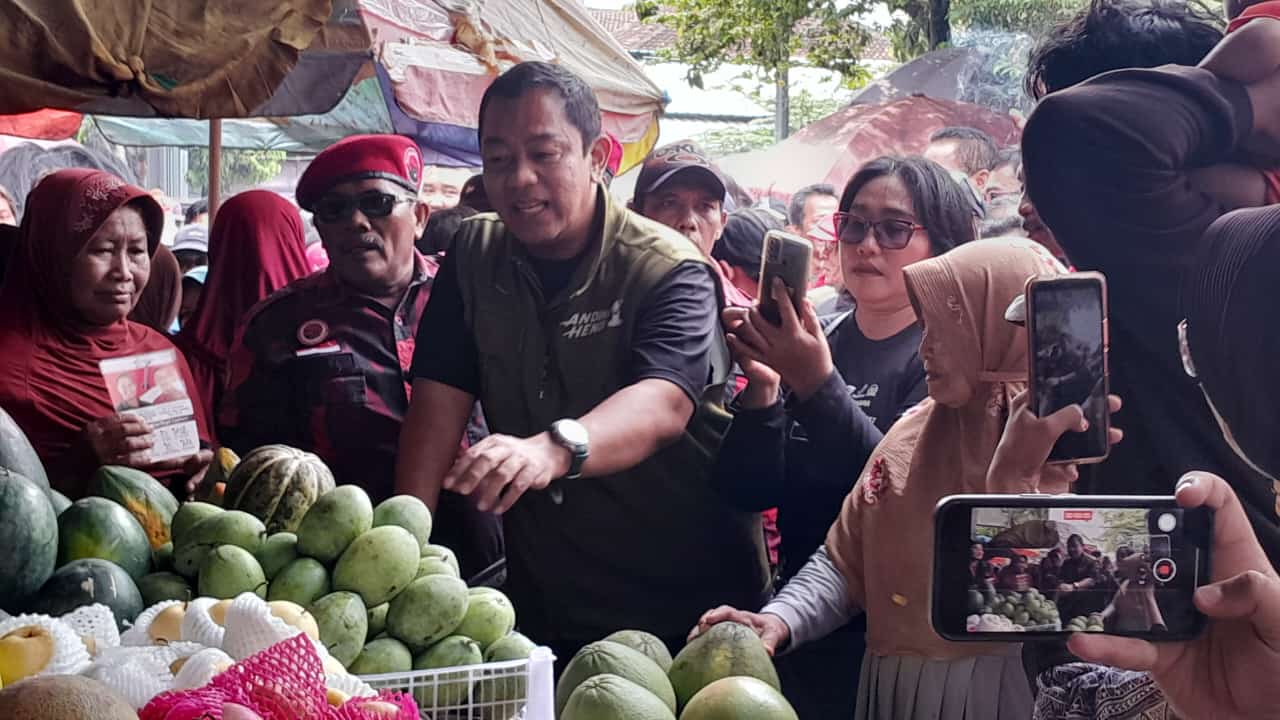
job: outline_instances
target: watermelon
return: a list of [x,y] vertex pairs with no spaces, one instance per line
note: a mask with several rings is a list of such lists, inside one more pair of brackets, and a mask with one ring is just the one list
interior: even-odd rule
[[168,489],[153,477],[143,471],[128,467],[109,465],[98,468],[93,477],[91,494],[106,498],[119,504],[132,514],[146,532],[151,548],[156,549],[171,541],[170,524],[180,504]]
[[54,510],[55,515],[59,515],[71,505],[71,500],[57,490],[49,489],[48,495]]
[[23,599],[40,588],[54,571],[58,545],[57,520],[48,498],[41,487],[15,472],[0,467],[0,549],[0,608],[16,614]]
[[80,607],[98,603],[106,605],[112,612],[120,629],[131,623],[144,608],[142,596],[135,582],[125,570],[112,562],[95,558],[88,558],[73,561],[57,569],[35,596],[30,606],[31,611],[59,617]]
[[58,534],[59,538],[57,564],[61,566],[78,559],[97,558],[110,561],[120,566],[135,580],[149,573],[151,561],[151,549],[146,533],[134,517],[120,505],[101,497],[86,497],[75,502],[57,518]]
[[26,436],[18,425],[8,413],[0,408],[0,468],[6,468],[24,477],[38,486],[42,491],[47,492],[50,486],[46,472],[38,455]]
[[247,454],[231,472],[226,485],[222,504],[224,508],[241,510],[256,516],[266,524],[268,533],[296,531],[303,517],[319,497],[334,489],[335,483],[331,471],[318,456],[284,445],[261,446]]

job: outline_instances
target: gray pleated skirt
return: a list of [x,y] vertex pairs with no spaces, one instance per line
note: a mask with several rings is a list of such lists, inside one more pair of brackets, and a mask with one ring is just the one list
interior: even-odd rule
[[1020,655],[971,657],[949,661],[938,661],[915,656],[878,656],[867,652],[862,665],[855,720],[1027,720],[1032,716],[1033,700]]

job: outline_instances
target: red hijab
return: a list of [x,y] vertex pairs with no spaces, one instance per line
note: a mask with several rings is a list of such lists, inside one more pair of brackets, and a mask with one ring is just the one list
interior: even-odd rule
[[155,250],[152,257],[150,276],[134,308],[128,316],[130,320],[142,324],[167,335],[179,314],[182,297],[182,274],[178,260],[167,247],[160,245]]
[[[43,462],[52,486],[73,499],[85,494],[90,476],[98,464],[83,431],[89,421],[117,414],[99,368],[100,360],[174,348],[165,337],[143,325],[124,319],[107,326],[89,324],[72,305],[69,268],[80,251],[114,211],[127,204],[138,209],[145,220],[151,252],[158,247],[165,217],[161,208],[147,192],[100,170],[68,169],[50,174],[29,194],[18,240],[0,297],[0,403],[29,437]],[[201,438],[207,440],[208,431],[197,399],[197,417]],[[189,372],[179,356],[178,368],[186,382],[191,383]]]
[[209,239],[209,270],[200,300],[190,319],[181,329],[176,342],[185,352],[206,410],[213,414],[226,383],[227,361],[239,322],[254,305],[294,280],[311,273],[307,259],[303,222],[296,207],[274,192],[255,190],[236,195],[221,206],[214,220]]

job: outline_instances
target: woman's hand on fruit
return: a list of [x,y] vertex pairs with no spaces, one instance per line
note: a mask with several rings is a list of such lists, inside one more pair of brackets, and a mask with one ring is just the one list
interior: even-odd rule
[[691,641],[713,626],[725,622],[734,622],[745,625],[755,631],[760,638],[767,652],[772,656],[778,648],[783,647],[790,640],[790,629],[781,617],[768,613],[754,613],[737,609],[729,606],[721,606],[705,613],[700,619],[697,626],[693,628],[688,637]]
[[1150,673],[1180,717],[1249,718],[1280,718],[1280,685],[1274,681],[1280,673],[1280,579],[1262,549],[1233,490],[1221,477],[1198,471],[1184,476],[1175,493],[1181,508],[1209,507],[1215,512],[1212,548],[1212,583],[1195,590],[1194,605],[1209,617],[1208,627],[1198,638],[1186,642],[1152,643],[1133,638],[1078,634],[1069,639],[1069,649],[1080,658],[1092,662]]
[[[1048,463],[1049,456],[1057,440],[1069,432],[1085,432],[1089,427],[1081,406],[1075,405],[1067,406],[1046,417],[1037,417],[1030,407],[1030,392],[1024,390],[1011,402],[1009,418],[987,474],[988,491],[996,493],[1023,493],[1027,492],[1066,493],[1079,476],[1075,463]],[[1123,439],[1123,431],[1113,426],[1109,428],[1108,443],[1114,446]],[[1110,395],[1108,399],[1109,413],[1113,415],[1121,410],[1122,402],[1118,396]]]

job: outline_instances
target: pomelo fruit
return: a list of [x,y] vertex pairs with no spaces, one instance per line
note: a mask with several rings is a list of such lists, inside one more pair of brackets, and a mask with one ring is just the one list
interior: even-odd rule
[[[444,638],[414,658],[413,670],[422,670],[461,667],[481,664],[483,660],[482,652],[478,644],[469,638],[455,635]],[[464,704],[470,696],[474,677],[468,672],[441,674],[434,686],[426,685],[415,691],[415,698],[421,706],[439,709]]]
[[268,584],[264,574],[257,561],[251,553],[243,548],[233,545],[221,545],[210,551],[201,564],[198,576],[198,589],[200,596],[222,599],[232,599],[244,592],[252,592],[265,599],[267,594]]
[[779,691],[764,682],[752,677],[734,676],[715,681],[698,692],[687,704],[680,716],[680,720],[740,720],[747,717],[753,720],[799,720],[797,713]]
[[255,556],[258,560],[268,580],[272,579],[286,566],[299,557],[296,548],[297,540],[296,535],[290,532],[279,532],[266,537]]
[[376,637],[384,632],[386,627],[386,619],[389,608],[389,603],[384,603],[367,609],[368,618],[368,634],[372,637]]
[[[562,720],[674,720],[674,715],[665,702],[640,685],[620,676],[604,672],[587,679],[577,686],[567,699],[564,709],[558,716]],[[754,720],[744,716],[737,720]]]
[[331,584],[328,572],[320,562],[312,558],[300,557],[284,567],[269,584],[267,597],[269,601],[283,600],[292,602],[307,608],[317,599],[331,592]]
[[334,568],[332,580],[335,589],[358,592],[368,606],[375,606],[389,601],[416,578],[419,560],[419,549],[417,541],[409,531],[399,526],[389,525],[370,529],[359,536],[345,549]]
[[61,566],[78,559],[96,558],[112,562],[124,569],[135,581],[150,571],[151,559],[151,545],[143,528],[132,515],[117,503],[102,497],[87,497],[76,501],[57,518],[59,542],[57,564]]
[[624,645],[645,655],[651,659],[662,668],[664,672],[668,671],[672,664],[673,660],[668,648],[659,638],[647,632],[638,630],[622,630],[605,637],[604,640],[615,642]]
[[185,602],[192,600],[195,595],[191,586],[183,577],[171,572],[156,572],[144,576],[136,582],[146,608],[159,602],[167,600],[179,600]]
[[0,549],[0,607],[17,614],[26,598],[41,588],[54,571],[59,546],[57,518],[48,497],[40,486],[17,473],[0,468]]
[[460,566],[455,554],[450,548],[440,545],[428,544],[421,552],[422,558],[433,557],[440,558],[453,568],[455,576],[461,577]]
[[420,559],[417,567],[416,578],[425,577],[431,575],[443,575],[451,577],[460,578],[458,571],[442,557],[436,556],[427,556]]
[[624,645],[607,641],[598,641],[585,646],[571,659],[557,683],[556,692],[557,716],[561,716],[570,697],[578,686],[589,678],[601,674],[614,674],[639,685],[660,700],[673,715],[676,709],[676,695],[667,676],[655,662],[643,654]]
[[536,646],[534,642],[519,632],[512,631],[489,646],[485,651],[484,662],[501,662],[527,659]]
[[363,649],[367,636],[367,611],[360,597],[354,593],[342,591],[328,594],[315,601],[309,609],[316,620],[319,629],[321,641],[332,656],[347,668],[355,660]]
[[737,676],[756,677],[780,692],[780,682],[774,665],[757,634],[747,626],[737,623],[725,622],[713,626],[690,642],[675,657],[668,674],[681,708],[703,688],[715,681],[726,677]]
[[376,639],[366,643],[360,654],[347,669],[353,674],[366,675],[396,672],[406,672],[413,669],[413,658],[409,648],[399,641],[392,638]]
[[415,580],[390,602],[386,623],[388,633],[403,642],[416,652],[420,652],[436,642],[452,634],[465,617],[469,600],[466,585],[459,579],[442,575],[433,575]]
[[181,504],[175,513],[171,522],[171,539],[175,546],[184,544],[188,531],[200,521],[221,513],[223,510],[218,506],[202,502],[191,501]]
[[374,508],[373,527],[394,525],[406,529],[418,540],[420,554],[428,545],[433,523],[430,511],[423,501],[416,497],[408,495],[399,495],[388,498]]
[[469,600],[466,614],[458,627],[454,630],[454,634],[469,637],[476,641],[483,650],[512,631],[516,623],[516,616],[514,607],[508,598],[499,591],[490,589],[477,593],[473,588],[469,593]]
[[224,545],[237,546],[251,554],[258,552],[266,535],[265,526],[259,519],[245,512],[231,510],[220,512],[197,522],[186,534],[181,543],[175,546],[174,567],[179,574],[190,577],[195,576],[208,553],[215,548]]
[[342,485],[323,495],[310,508],[295,532],[298,537],[297,551],[302,555],[315,558],[326,564],[335,562],[350,543],[372,527],[373,508],[367,494],[359,487],[352,485]]

